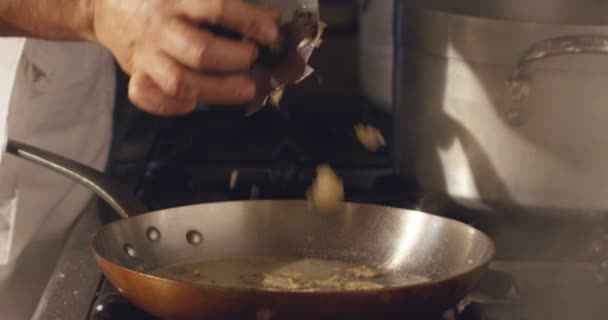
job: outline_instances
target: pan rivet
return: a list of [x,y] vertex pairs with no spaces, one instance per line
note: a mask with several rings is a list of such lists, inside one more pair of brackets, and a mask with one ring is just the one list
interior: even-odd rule
[[146,232],[147,236],[150,241],[155,242],[159,241],[161,238],[161,234],[159,230],[155,227],[151,226],[153,227],[149,227]]
[[132,258],[135,258],[136,256],[136,251],[131,244],[127,244],[124,246],[124,250],[126,254]]
[[202,234],[198,231],[194,230],[190,230],[186,235],[186,238],[188,242],[192,245],[199,245],[203,242],[203,238]]

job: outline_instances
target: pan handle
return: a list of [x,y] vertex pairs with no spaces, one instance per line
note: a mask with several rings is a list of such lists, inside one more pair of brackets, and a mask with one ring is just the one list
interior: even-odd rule
[[129,191],[112,178],[93,168],[50,152],[22,143],[8,139],[6,149],[8,153],[29,161],[56,172],[72,180],[81,184],[97,194],[101,198],[105,201],[124,219],[149,211],[144,204]]

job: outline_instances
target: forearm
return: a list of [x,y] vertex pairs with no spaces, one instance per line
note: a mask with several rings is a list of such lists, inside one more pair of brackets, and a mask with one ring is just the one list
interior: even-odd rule
[[0,0],[0,36],[24,36],[55,40],[94,40],[94,35],[93,24],[94,0]]

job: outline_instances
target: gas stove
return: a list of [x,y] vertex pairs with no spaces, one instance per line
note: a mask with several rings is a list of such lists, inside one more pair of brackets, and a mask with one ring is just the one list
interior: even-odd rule
[[[479,228],[495,239],[498,249],[497,259],[475,290],[465,299],[445,313],[428,320],[561,319],[608,319],[608,308],[602,301],[608,301],[608,290],[605,281],[608,277],[608,232],[602,228],[605,220],[574,215],[567,219],[512,217],[506,212],[474,212],[461,207],[440,195],[422,191],[393,175],[390,158],[390,147],[377,153],[367,152],[356,140],[354,126],[359,123],[372,124],[381,130],[391,146],[391,116],[376,109],[363,98],[301,98],[290,100],[288,96],[282,109],[267,109],[248,118],[243,118],[241,110],[224,108],[202,108],[191,116],[161,122],[145,160],[145,169],[138,176],[134,188],[139,197],[153,210],[198,203],[252,199],[304,199],[318,164],[329,163],[344,180],[347,201],[378,204],[425,211],[459,220]],[[71,242],[80,249],[80,256],[66,254],[48,288],[37,320],[57,319],[70,320],[155,319],[126,301],[98,271],[86,248],[83,232]],[[74,269],[75,259],[80,265],[78,273],[89,272],[66,285],[71,274],[63,269]],[[74,316],[69,310],[86,309],[86,315]],[[107,213],[102,220],[112,220],[113,215]],[[91,233],[96,228],[89,226],[87,232]],[[85,291],[92,293],[83,298]],[[52,310],[51,306],[64,310]]]
[[[367,152],[356,139],[353,127],[360,123],[372,124],[383,132],[389,147],[392,141],[390,116],[376,109],[363,98],[304,98],[291,99],[287,97],[281,109],[270,108],[246,118],[241,116],[241,110],[203,109],[191,116],[166,122],[161,125],[148,157],[146,168],[136,187],[137,195],[154,210],[205,202],[253,199],[303,199],[314,177],[316,165],[329,163],[344,181],[347,201],[371,203],[433,212],[474,225],[500,238],[498,259],[473,293],[463,301],[435,319],[600,319],[605,310],[598,309],[599,302],[608,297],[606,289],[598,279],[598,265],[585,254],[577,254],[593,245],[594,236],[589,236],[586,231],[594,226],[576,219],[570,222],[502,219],[466,210],[439,195],[421,192],[392,174],[390,148],[374,153]],[[90,315],[90,320],[121,319],[153,319],[123,299],[110,284],[103,281]],[[550,249],[542,241],[554,243],[559,234],[570,237],[570,244]],[[538,223],[545,225],[544,236],[539,234]],[[527,246],[520,245],[522,241],[535,242]]]
[[286,106],[280,109],[267,108],[249,117],[243,117],[240,110],[228,110],[224,108],[201,111],[187,118],[174,120],[162,126],[152,149],[146,171],[137,188],[138,196],[153,209],[204,202],[250,199],[299,199],[304,197],[319,164],[329,163],[344,180],[350,200],[365,201],[383,195],[387,198],[400,199],[395,193],[402,193],[409,190],[393,178],[389,150],[382,150],[377,153],[367,152],[358,142],[355,136],[354,126],[360,123],[370,123],[379,128],[390,142],[390,117],[375,110],[364,100],[356,98],[328,99],[300,98],[290,101],[288,97],[285,102]]

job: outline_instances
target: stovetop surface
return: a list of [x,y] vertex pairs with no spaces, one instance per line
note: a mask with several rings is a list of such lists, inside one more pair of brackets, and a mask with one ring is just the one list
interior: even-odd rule
[[279,109],[267,108],[249,117],[243,117],[241,110],[221,108],[201,111],[188,117],[168,122],[161,127],[151,151],[146,171],[140,182],[137,191],[140,198],[154,209],[180,204],[184,205],[205,202],[250,199],[298,199],[303,198],[314,177],[317,166],[324,163],[330,164],[344,180],[350,199],[362,201],[371,200],[368,196],[399,199],[395,194],[411,191],[392,177],[390,153],[388,148],[375,153],[367,152],[358,142],[355,135],[354,126],[360,123],[372,124],[380,129],[390,145],[391,137],[390,116],[374,109],[364,99],[305,99],[301,98],[291,101],[287,97],[286,106]]
[[[606,319],[608,314],[599,301],[608,301],[605,287],[598,277],[608,276],[608,266],[582,260],[570,253],[588,249],[598,256],[608,258],[608,236],[594,247],[585,236],[590,227],[583,223],[577,228],[561,228],[565,223],[529,223],[519,224],[511,219],[480,219],[438,195],[421,192],[393,174],[390,157],[391,133],[391,116],[374,109],[365,99],[353,98],[328,99],[311,98],[287,100],[286,106],[279,109],[267,109],[250,117],[243,117],[241,110],[223,108],[202,110],[188,117],[163,122],[147,159],[146,169],[135,189],[138,195],[152,210],[199,203],[252,199],[304,199],[315,173],[316,165],[329,162],[344,181],[347,201],[380,204],[403,208],[417,209],[442,215],[489,230],[499,225],[513,224],[510,233],[499,227],[496,237],[508,239],[498,243],[500,261],[496,262],[469,297],[437,319],[491,320],[496,319]],[[106,281],[102,281],[96,301],[92,305],[90,320],[131,319],[154,319],[129,303]],[[357,141],[353,127],[359,123],[373,124],[383,132],[389,147],[377,153],[367,152]],[[559,260],[560,247],[553,238],[571,236],[563,242],[575,242],[575,246],[563,246],[563,255]],[[543,249],[525,250],[528,246],[525,239],[537,239]],[[542,246],[543,241],[551,242],[551,255],[542,255],[549,246]],[[539,237],[529,238],[530,233]]]

